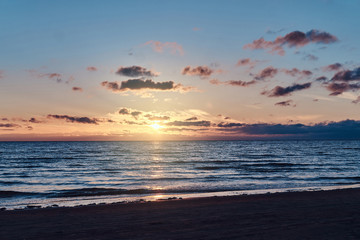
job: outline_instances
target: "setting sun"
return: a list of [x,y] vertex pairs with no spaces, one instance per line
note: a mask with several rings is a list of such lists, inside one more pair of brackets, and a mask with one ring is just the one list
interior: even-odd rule
[[162,128],[164,127],[156,123],[155,123],[151,125],[150,125],[153,129],[157,130],[161,128]]

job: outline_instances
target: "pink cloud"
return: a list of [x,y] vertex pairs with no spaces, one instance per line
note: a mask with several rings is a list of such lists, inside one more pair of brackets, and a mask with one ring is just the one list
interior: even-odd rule
[[181,45],[175,42],[163,42],[150,40],[143,45],[150,45],[155,52],[157,52],[161,53],[165,50],[169,50],[170,52],[171,53],[175,55],[177,55],[175,54],[184,55],[184,51]]
[[93,66],[88,66],[86,69],[89,71],[97,71],[97,68]]

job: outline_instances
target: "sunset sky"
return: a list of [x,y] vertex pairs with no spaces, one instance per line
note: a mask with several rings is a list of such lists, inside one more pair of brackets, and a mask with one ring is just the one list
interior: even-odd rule
[[0,8],[0,140],[179,140],[293,138],[357,138],[360,134],[360,52],[359,46],[360,1],[311,1],[133,1],[31,1],[1,0]]

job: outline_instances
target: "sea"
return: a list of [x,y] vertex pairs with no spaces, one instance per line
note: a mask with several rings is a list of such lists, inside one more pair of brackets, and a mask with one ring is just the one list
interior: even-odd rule
[[269,141],[190,141],[100,142],[0,142],[0,208],[13,209],[44,207],[71,206],[125,202],[194,197],[234,195],[290,191],[321,190],[360,187],[360,141],[352,140],[331,140]]

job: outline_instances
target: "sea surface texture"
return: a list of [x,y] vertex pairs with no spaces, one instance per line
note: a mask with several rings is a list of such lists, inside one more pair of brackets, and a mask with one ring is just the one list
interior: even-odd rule
[[220,192],[240,192],[248,190],[262,190],[333,186],[340,187],[360,183],[360,141],[187,141],[175,142],[0,142],[0,206],[12,209],[36,204],[44,207],[54,205],[72,206],[82,204],[122,201],[153,197],[188,196],[205,193],[215,195]]

